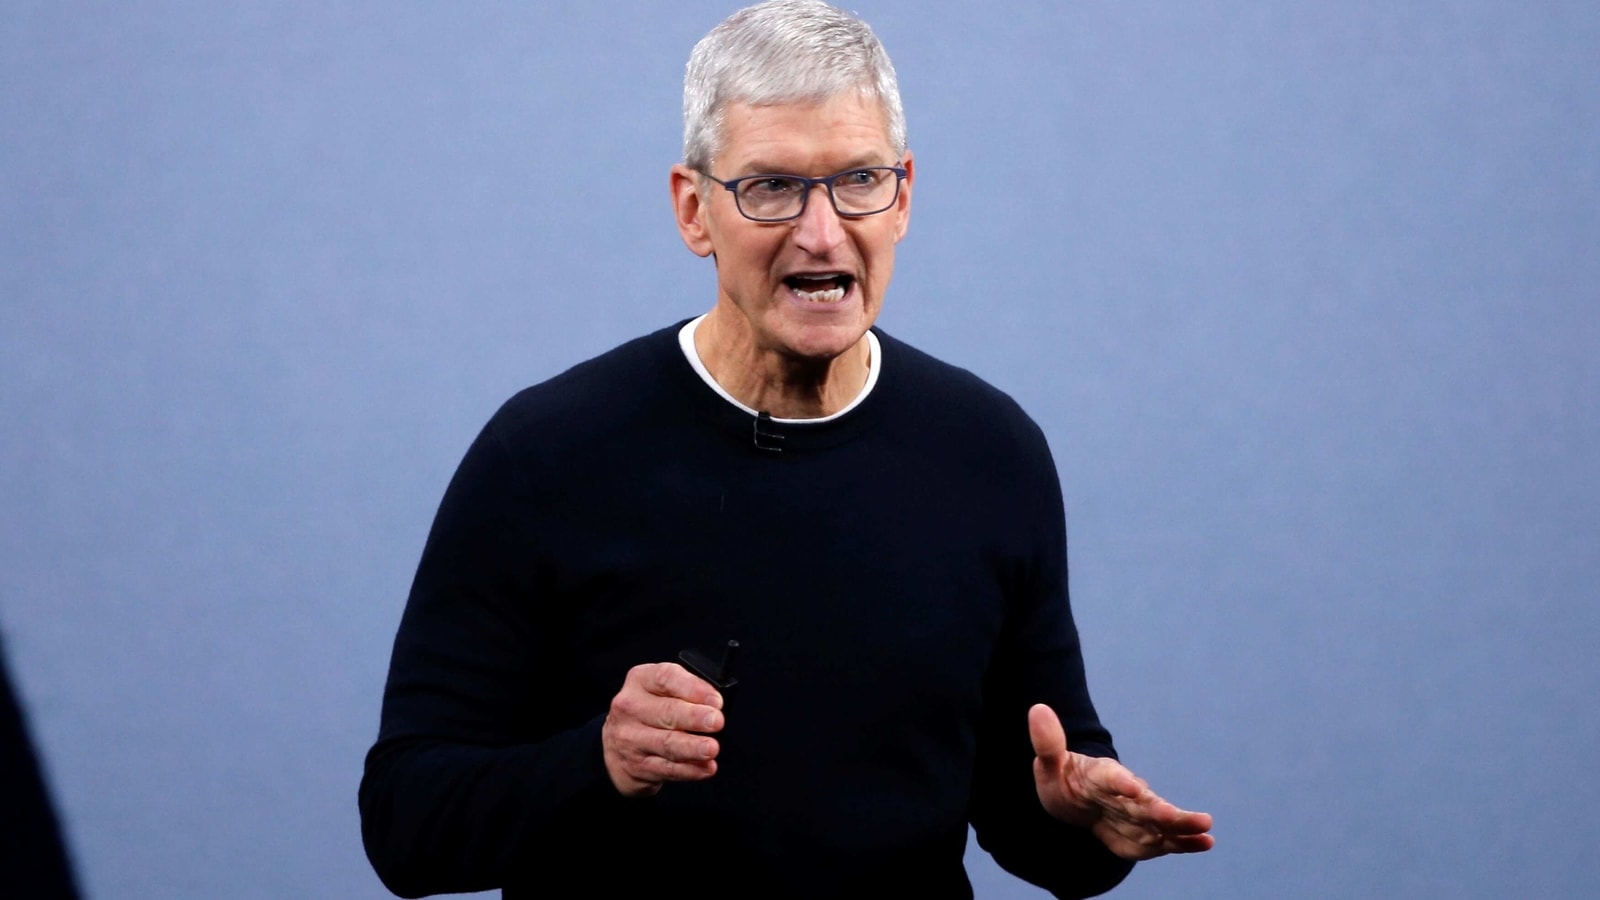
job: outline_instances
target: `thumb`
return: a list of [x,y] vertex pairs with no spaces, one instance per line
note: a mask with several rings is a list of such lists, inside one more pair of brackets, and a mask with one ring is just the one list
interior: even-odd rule
[[1067,737],[1057,715],[1047,704],[1037,704],[1029,709],[1028,716],[1029,733],[1034,752],[1042,761],[1053,763],[1064,757],[1068,751]]

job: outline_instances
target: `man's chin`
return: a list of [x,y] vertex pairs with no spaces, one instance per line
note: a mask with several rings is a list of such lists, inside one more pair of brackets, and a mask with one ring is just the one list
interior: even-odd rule
[[783,341],[784,355],[798,362],[808,362],[821,365],[829,363],[860,345],[870,324],[863,324],[858,321],[848,325],[816,326],[796,330],[786,335]]

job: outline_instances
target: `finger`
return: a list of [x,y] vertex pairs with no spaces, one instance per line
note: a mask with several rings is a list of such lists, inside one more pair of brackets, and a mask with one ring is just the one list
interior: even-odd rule
[[1213,822],[1209,814],[1184,811],[1157,797],[1155,804],[1111,804],[1103,817],[1106,827],[1123,836],[1142,845],[1162,848],[1160,852],[1199,852],[1210,848],[1214,842],[1208,833]]
[[1203,852],[1211,849],[1215,843],[1214,839],[1210,834],[1176,836],[1145,834],[1129,840],[1129,858],[1149,859],[1164,855]]
[[657,696],[672,697],[721,709],[723,705],[723,697],[710,684],[676,663],[656,663],[637,666],[630,670],[628,680],[637,679],[646,691]]
[[663,730],[635,720],[618,722],[607,732],[602,732],[607,754],[614,755],[631,776],[648,781],[650,773],[661,774],[672,763],[700,766],[716,757],[720,749],[718,742],[713,738],[676,730]]
[[1207,813],[1178,810],[1176,815],[1162,825],[1163,829],[1169,836],[1182,837],[1205,834],[1210,831],[1213,825],[1212,817]]
[[1188,835],[1204,833],[1212,828],[1212,817],[1207,813],[1183,810],[1145,788],[1139,796],[1126,799],[1117,803],[1120,814],[1140,827],[1155,830],[1167,835]]
[[652,783],[701,781],[713,777],[717,770],[717,763],[713,760],[690,762],[671,760],[661,757],[647,757],[641,761],[637,769],[642,781]]
[[696,764],[714,759],[721,748],[715,739],[679,732],[663,732],[655,731],[649,741],[648,754],[673,762]]
[[720,731],[724,724],[723,714],[713,707],[672,699],[664,699],[648,705],[639,718],[643,723],[668,732],[688,732],[711,733]]
[[[618,722],[611,736],[611,742],[616,751],[631,759],[653,756],[679,761],[695,761],[715,758],[720,746],[717,740],[706,735],[682,729],[659,728],[645,720],[631,719]],[[720,716],[716,710],[708,710],[712,714]]]
[[1215,847],[1215,840],[1213,836],[1208,834],[1200,834],[1169,838],[1168,844],[1170,853],[1194,853],[1207,851]]
[[1037,704],[1029,709],[1028,716],[1029,733],[1034,752],[1040,759],[1050,765],[1058,765],[1067,752],[1067,737],[1057,715],[1047,704]]
[[613,700],[614,717],[619,726],[636,725],[662,733],[675,732],[713,733],[721,730],[724,724],[723,714],[713,707],[685,702],[681,700],[625,691]]
[[1169,854],[1203,852],[1214,846],[1214,839],[1208,834],[1174,835],[1114,817],[1105,817],[1094,826],[1095,833],[1110,850],[1122,858],[1132,860],[1145,860]]
[[715,758],[720,748],[714,739],[691,735],[681,732],[664,732],[652,730],[636,747],[636,754],[629,767],[631,775],[645,781],[694,781],[711,777],[716,771]]
[[688,760],[678,760],[652,754],[640,754],[632,755],[621,768],[627,786],[619,785],[625,794],[642,793],[655,793],[650,789],[669,781],[691,781],[708,779],[716,773],[718,764],[714,759]]

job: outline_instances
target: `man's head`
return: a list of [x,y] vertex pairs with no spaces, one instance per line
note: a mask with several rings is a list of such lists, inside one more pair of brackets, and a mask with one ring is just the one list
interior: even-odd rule
[[866,23],[819,0],[774,0],[740,10],[718,25],[695,46],[687,66],[683,98],[684,164],[698,171],[709,171],[716,154],[721,150],[727,106],[737,103],[761,107],[823,101],[849,93],[859,93],[881,105],[887,134],[898,156],[907,149],[906,126],[894,69],[882,45]]
[[865,23],[815,0],[776,0],[737,12],[707,35],[694,49],[685,80],[685,162],[673,168],[672,189],[679,230],[692,252],[716,259],[719,295],[708,327],[742,359],[733,365],[777,378],[771,366],[825,364],[828,371],[841,358],[856,371],[865,372],[863,336],[875,320],[894,266],[895,246],[907,229],[914,171],[893,69],[882,46]]

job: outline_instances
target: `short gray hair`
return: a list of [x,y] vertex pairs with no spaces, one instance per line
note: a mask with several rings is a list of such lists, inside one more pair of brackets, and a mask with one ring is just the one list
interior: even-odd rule
[[821,102],[852,91],[880,102],[885,114],[887,134],[897,154],[905,154],[906,128],[895,72],[883,45],[863,20],[818,0],[773,0],[740,10],[718,25],[695,45],[686,68],[683,104],[685,165],[708,173],[714,155],[722,150],[724,115],[728,104],[770,105]]

